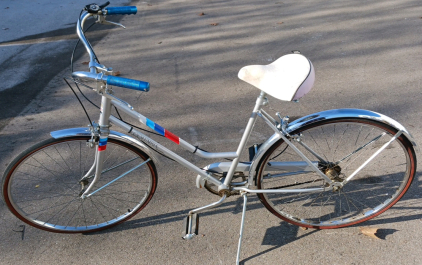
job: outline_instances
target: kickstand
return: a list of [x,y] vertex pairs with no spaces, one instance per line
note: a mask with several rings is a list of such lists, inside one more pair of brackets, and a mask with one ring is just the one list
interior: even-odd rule
[[240,254],[241,248],[241,243],[243,235],[244,225],[246,209],[247,201],[247,193],[245,192],[241,192],[241,196],[242,195],[244,199],[242,215],[240,231],[238,247],[236,262],[236,265],[239,265]]

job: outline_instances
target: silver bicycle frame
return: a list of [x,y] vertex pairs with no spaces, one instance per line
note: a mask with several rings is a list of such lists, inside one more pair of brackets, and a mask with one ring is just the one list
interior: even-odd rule
[[[99,137],[106,139],[110,136],[109,126],[110,122],[135,136],[154,150],[164,154],[189,169],[197,173],[202,179],[210,182],[217,186],[219,191],[227,191],[231,189],[254,193],[277,193],[314,192],[328,190],[337,185],[343,185],[343,183],[334,182],[318,168],[318,162],[312,161],[301,152],[292,142],[289,133],[307,124],[318,121],[322,117],[326,119],[341,117],[363,117],[388,123],[399,130],[392,140],[394,140],[403,133],[416,146],[411,136],[404,127],[387,117],[377,113],[362,110],[333,110],[310,115],[281,128],[277,122],[261,108],[267,103],[266,93],[261,92],[256,101],[255,106],[250,117],[236,152],[220,152],[212,153],[204,151],[180,138],[178,142],[181,147],[203,158],[232,158],[233,162],[222,164],[227,171],[227,175],[222,182],[203,169],[196,166],[124,122],[111,115],[112,105],[147,126],[149,120],[141,114],[137,112],[127,103],[109,93],[112,89],[103,85],[105,67],[97,62],[91,47],[82,31],[84,22],[94,15],[84,12],[78,22],[77,33],[89,54],[90,58],[90,73],[84,72],[75,72],[71,74],[75,79],[97,81],[97,92],[102,96],[101,105],[101,112],[99,120]],[[285,162],[274,164],[273,168],[289,171],[293,168],[297,170],[289,174],[298,174],[312,171],[319,175],[330,186],[324,188],[302,189],[266,190],[251,189],[247,188],[253,185],[253,180],[258,164],[265,152],[270,147],[279,139],[283,139],[304,161]],[[272,130],[276,133],[262,145],[248,168],[244,163],[239,164],[239,157],[246,144],[255,124],[257,117],[261,117]],[[102,166],[105,152],[97,150],[94,164],[84,178],[95,173],[93,180],[83,194],[82,198],[92,195],[91,190],[100,176],[103,170]],[[249,170],[249,182],[243,186],[231,187],[233,175],[238,170],[243,171]],[[391,143],[391,141],[383,146],[349,177],[344,182],[349,181],[368,163]],[[322,158],[303,143],[302,145],[318,159]]]
[[[388,117],[377,113],[363,110],[347,109],[333,110],[312,114],[288,124],[284,118],[279,123],[261,109],[267,102],[266,95],[263,91],[258,97],[236,152],[220,152],[212,153],[201,150],[180,138],[172,134],[168,137],[187,150],[203,158],[233,158],[232,162],[215,163],[201,169],[153,140],[131,126],[111,115],[111,110],[113,106],[149,127],[154,123],[136,111],[127,103],[113,96],[110,88],[104,85],[109,69],[99,64],[91,47],[83,32],[83,26],[86,20],[94,15],[84,11],[77,22],[77,34],[85,47],[90,57],[89,72],[75,72],[71,74],[75,79],[97,81],[96,92],[102,96],[101,105],[101,112],[98,126],[89,131],[81,128],[51,132],[52,136],[56,138],[78,134],[83,135],[91,135],[99,138],[98,147],[93,165],[82,179],[94,177],[80,198],[85,198],[90,196],[152,160],[155,160],[154,150],[164,154],[175,161],[198,174],[197,181],[198,186],[206,180],[217,186],[221,197],[220,201],[190,211],[188,217],[188,227],[184,239],[191,239],[195,234],[192,230],[192,217],[200,212],[220,205],[232,190],[239,190],[244,200],[236,263],[239,264],[241,243],[243,231],[247,200],[247,193],[290,193],[319,192],[332,189],[337,186],[342,186],[352,179],[363,168],[401,135],[408,138],[418,152],[415,142],[410,134],[402,125]],[[326,162],[321,156],[302,142],[299,135],[290,135],[290,133],[315,122],[339,118],[361,118],[370,119],[385,123],[397,129],[397,133],[349,176],[342,182],[334,182],[317,167],[319,162]],[[283,141],[303,159],[303,161],[271,162],[267,167],[267,171],[278,170],[286,171],[288,173],[276,174],[271,177],[281,177],[287,174],[291,175],[315,172],[325,184],[322,188],[258,190],[252,188],[257,168],[265,154],[279,139]],[[148,153],[150,157],[96,190],[91,191],[102,173],[134,160],[127,161],[108,169],[103,169],[103,161],[107,151],[105,147],[100,149],[100,144],[106,145],[108,137],[127,141]],[[239,158],[253,129],[257,117],[261,117],[269,127],[273,129],[274,133],[255,153],[254,157],[250,163],[239,163]],[[249,172],[248,182],[232,183],[234,173],[239,171]],[[126,135],[109,130],[110,122],[137,137],[140,141]],[[313,155],[319,161],[312,161],[297,148],[294,143],[299,144]],[[350,156],[381,138],[383,134],[358,147],[346,157]],[[121,25],[113,22],[108,22],[99,12],[97,23]],[[222,182],[208,172],[227,173]],[[160,132],[165,137],[165,129],[159,126]]]

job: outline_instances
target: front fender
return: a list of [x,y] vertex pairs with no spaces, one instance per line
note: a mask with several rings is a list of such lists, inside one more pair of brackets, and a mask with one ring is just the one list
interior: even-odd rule
[[[357,118],[373,120],[389,125],[398,130],[401,130],[414,147],[415,151],[419,152],[419,148],[416,143],[413,137],[403,125],[391,118],[382,114],[371,111],[358,109],[334,109],[311,114],[298,119],[290,123],[289,124],[286,129],[287,133],[291,133],[305,126],[324,120],[332,120],[350,118]],[[250,167],[249,176],[249,185],[254,185],[254,181],[258,165],[264,155],[269,148],[281,138],[281,132],[273,135],[264,143],[261,146],[255,155]]]
[[[155,164],[158,164],[160,161],[158,157],[154,151],[138,140],[132,137],[116,131],[110,131],[109,138],[123,141],[131,144],[142,150],[144,152],[152,159]],[[56,139],[67,137],[76,136],[91,136],[91,133],[89,129],[85,127],[86,128],[73,128],[56,131],[50,132],[51,136]]]

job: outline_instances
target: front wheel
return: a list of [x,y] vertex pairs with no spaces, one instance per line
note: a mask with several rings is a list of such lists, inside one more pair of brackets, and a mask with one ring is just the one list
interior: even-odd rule
[[[73,233],[92,232],[108,228],[129,219],[143,209],[148,203],[154,194],[157,184],[156,169],[154,164],[151,160],[135,170],[129,171],[147,160],[148,156],[137,148],[122,141],[109,138],[104,161],[103,172],[91,192],[114,180],[116,180],[86,199],[80,199],[81,189],[89,184],[93,180],[93,175],[82,181],[81,180],[94,163],[96,147],[92,148],[87,144],[90,137],[81,136],[46,140],[30,148],[18,156],[8,167],[3,178],[2,189],[5,202],[13,214],[28,224],[41,229],[53,232]],[[126,173],[126,175],[117,180],[116,178]]]
[[[390,208],[406,193],[414,177],[416,169],[416,159],[413,147],[405,136],[401,135],[377,156],[347,183],[343,187],[336,190],[317,192],[257,194],[259,198],[266,208],[278,217],[293,224],[305,227],[321,229],[345,227],[369,220]],[[302,142],[320,156],[313,155],[302,146],[296,143],[300,150],[317,165],[322,172],[334,181],[341,182],[347,178],[397,133],[396,129],[388,125],[370,120],[352,118],[317,122],[300,128],[290,135],[300,135]],[[257,170],[256,186],[260,189],[296,189],[319,188],[327,187],[327,183],[315,173],[304,168],[288,171],[277,169],[277,162],[302,161],[299,156],[282,140],[278,140],[267,152],[263,157]]]

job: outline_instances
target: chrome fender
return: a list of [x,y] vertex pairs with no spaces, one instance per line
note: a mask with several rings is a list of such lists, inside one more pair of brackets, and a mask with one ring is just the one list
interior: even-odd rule
[[[153,150],[138,140],[132,137],[116,131],[110,131],[109,138],[120,140],[133,145],[140,149],[144,152],[152,159],[155,164],[158,164],[160,161],[158,157]],[[56,131],[50,132],[51,136],[56,139],[67,137],[76,136],[91,136],[91,133],[89,129],[85,127],[86,128],[72,128]]]
[[[416,143],[413,137],[405,127],[393,119],[389,117],[379,113],[371,111],[359,109],[333,109],[312,114],[305,116],[294,121],[289,124],[286,129],[287,133],[290,133],[310,124],[324,120],[331,120],[347,118],[358,118],[372,120],[387,124],[400,131],[400,129],[414,147],[415,151],[419,152],[419,148]],[[259,163],[266,152],[270,147],[280,139],[281,139],[280,132],[273,135],[264,143],[261,146],[255,155],[250,167],[248,183],[253,186],[257,168]]]

